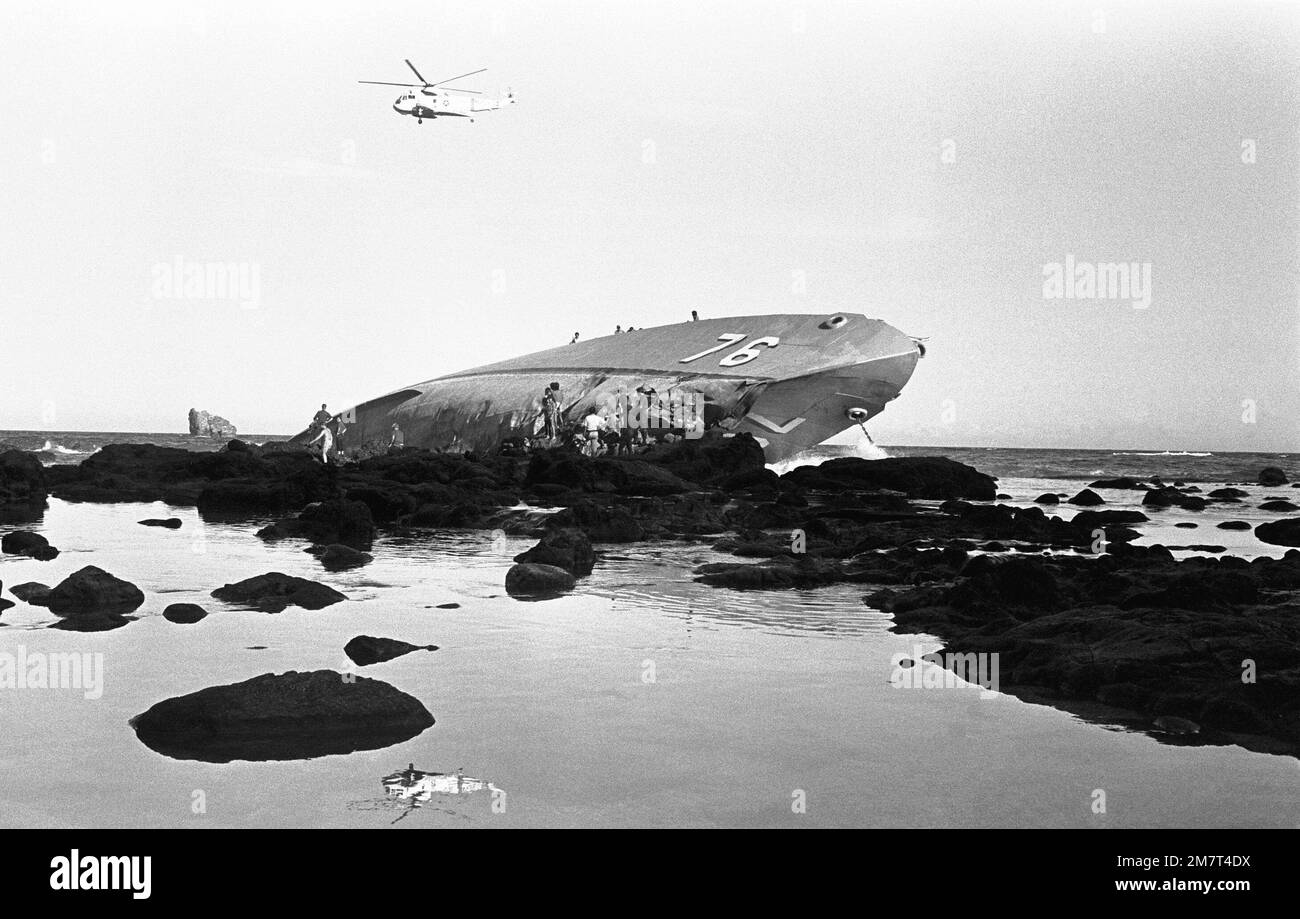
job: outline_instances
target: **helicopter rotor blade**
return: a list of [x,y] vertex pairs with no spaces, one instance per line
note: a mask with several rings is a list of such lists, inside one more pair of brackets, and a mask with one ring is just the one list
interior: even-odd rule
[[380,81],[373,81],[359,80],[358,82],[363,84],[392,86],[411,87],[418,87],[422,84],[416,84],[400,83]]
[[455,81],[455,80],[485,72],[487,68],[483,68],[478,70],[451,78],[449,78],[439,82],[431,84],[425,84],[431,86],[438,86]]
[[473,94],[482,94],[481,91],[477,91],[452,87],[444,86],[443,85],[442,90],[448,92],[453,92]]
[[426,87],[430,85],[427,80],[425,80],[408,58],[405,62],[421,82],[422,85]]

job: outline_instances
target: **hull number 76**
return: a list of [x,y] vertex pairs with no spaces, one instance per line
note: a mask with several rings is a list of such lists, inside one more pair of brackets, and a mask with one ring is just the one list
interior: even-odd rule
[[[759,346],[774,348],[779,345],[779,336],[765,336],[753,340],[747,345],[720,359],[720,366],[732,367],[747,363],[759,356]],[[718,337],[720,344],[680,360],[680,363],[688,363],[710,354],[723,350],[729,345],[740,342],[747,337],[746,333],[724,333]]]

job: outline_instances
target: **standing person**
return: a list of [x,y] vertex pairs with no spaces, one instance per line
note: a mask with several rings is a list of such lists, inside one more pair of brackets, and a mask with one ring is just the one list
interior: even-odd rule
[[328,465],[330,453],[334,445],[334,440],[333,435],[330,429],[327,425],[321,425],[320,429],[316,436],[309,442],[308,447],[320,443],[321,445],[321,459],[324,465]]
[[558,383],[551,383],[544,391],[542,399],[543,423],[543,436],[548,440],[553,439],[558,434]]
[[569,344],[573,344],[578,342],[579,338],[579,332],[575,332]]
[[598,413],[594,404],[587,415],[583,420],[583,426],[586,436],[586,441],[584,445],[584,452],[589,456],[595,457],[599,449],[601,429],[605,427],[605,421]]
[[312,427],[322,427],[328,424],[332,417],[327,409],[327,405],[323,403],[319,411],[313,416],[312,423]]
[[621,323],[620,325],[616,325],[616,327],[614,331],[614,334],[621,334],[623,330],[622,331]]
[[691,321],[699,321],[698,311],[692,310],[691,313]]
[[388,446],[389,450],[401,450],[404,446],[404,435],[398,424],[394,423],[392,426]]

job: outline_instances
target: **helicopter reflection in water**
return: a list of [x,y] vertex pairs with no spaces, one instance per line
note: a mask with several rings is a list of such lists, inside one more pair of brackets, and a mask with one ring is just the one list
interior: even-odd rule
[[451,774],[416,770],[412,762],[407,768],[383,777],[382,782],[387,794],[392,797],[409,801],[411,809],[420,807],[438,795],[470,795],[480,791],[487,791],[492,796],[495,810],[496,802],[504,799],[504,792],[489,782],[465,776],[462,768]]

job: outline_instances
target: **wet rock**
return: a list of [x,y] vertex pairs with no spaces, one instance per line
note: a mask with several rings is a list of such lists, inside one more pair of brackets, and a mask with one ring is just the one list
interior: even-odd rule
[[568,570],[551,565],[528,563],[517,563],[508,570],[505,580],[505,589],[511,596],[530,596],[537,597],[557,595],[572,589],[577,581]]
[[683,440],[670,444],[656,445],[639,458],[667,470],[682,480],[706,486],[716,486],[733,476],[746,472],[765,470],[766,458],[761,447],[751,434],[741,433],[733,437],[721,438],[706,437],[696,440]]
[[345,500],[331,500],[310,505],[299,514],[298,520],[306,537],[313,542],[324,545],[341,544],[362,551],[368,550],[372,545],[376,530],[370,510],[363,502]]
[[623,543],[646,540],[648,534],[645,529],[624,506],[598,504],[591,501],[583,501],[572,505],[550,516],[544,525],[549,529],[574,528],[582,530],[591,541]]
[[0,522],[18,523],[39,518],[47,505],[47,479],[44,468],[38,459],[30,453],[18,450],[6,450],[0,453]]
[[283,511],[335,494],[334,471],[326,468],[304,449],[278,444],[256,447],[234,440],[220,451],[203,453],[148,444],[109,444],[76,466],[53,466],[47,471],[51,493],[66,500],[105,502],[130,501],[162,501],[177,505],[197,505],[205,516]]
[[782,476],[782,481],[804,488],[826,491],[837,491],[845,489],[873,490],[886,489],[901,492],[913,498],[994,500],[997,493],[995,479],[971,467],[944,457],[903,457],[868,460],[855,457],[843,457],[826,461],[817,466],[798,467]]
[[6,554],[26,554],[34,549],[45,547],[49,545],[47,539],[42,535],[26,531],[14,531],[4,534],[0,539],[0,551]]
[[1185,494],[1177,489],[1169,486],[1165,486],[1150,490],[1143,497],[1143,505],[1157,508],[1175,506],[1185,510],[1203,510],[1207,503],[1206,499],[1199,496]]
[[1009,494],[1003,493],[999,493],[995,496],[997,500],[1012,500],[1012,496]]
[[590,574],[594,567],[595,555],[588,536],[578,528],[558,528],[547,531],[537,545],[514,557],[516,562],[541,564],[561,568],[578,578]]
[[1234,530],[1247,531],[1252,529],[1252,525],[1247,521],[1235,520],[1230,520],[1218,524],[1217,528],[1225,530]]
[[1206,497],[1222,499],[1236,499],[1248,497],[1249,493],[1241,489],[1229,487],[1215,489],[1209,492]]
[[1262,503],[1259,507],[1260,510],[1275,512],[1287,512],[1300,510],[1300,507],[1286,500],[1272,500]]
[[43,604],[57,614],[63,616],[98,615],[121,615],[137,609],[144,601],[144,593],[133,584],[118,578],[95,566],[87,566],[69,576],[46,595]]
[[[1198,528],[1198,524],[1191,522],[1179,522],[1174,524],[1176,528],[1191,529]],[[1224,527],[1228,529],[1232,527]]]
[[1055,505],[1059,503],[1059,497],[1052,493],[1045,493],[1034,499],[1034,502],[1038,504]]
[[271,612],[280,612],[292,604],[310,610],[317,610],[347,599],[343,594],[323,584],[302,578],[289,576],[279,572],[271,572],[218,588],[210,593],[214,598]]
[[1288,480],[1284,471],[1278,467],[1269,466],[1260,471],[1257,481],[1260,485],[1267,487],[1275,487],[1287,484]]
[[195,604],[187,603],[169,604],[163,611],[163,615],[166,620],[179,624],[192,624],[200,621],[207,616],[207,612],[201,607]]
[[383,748],[413,738],[435,723],[433,717],[418,700],[382,681],[325,670],[303,673],[266,674],[235,684],[212,687],[157,703],[130,721],[140,740],[156,752],[175,759],[211,762],[294,760]]
[[438,651],[436,645],[419,646],[395,639],[367,636],[356,636],[345,645],[344,650],[348,657],[360,667],[390,660],[418,650]]
[[372,561],[374,557],[369,553],[360,551],[348,546],[340,544],[331,544],[321,550],[318,557],[324,567],[331,571],[338,571],[362,566]]
[[28,582],[14,586],[10,590],[11,594],[21,600],[33,606],[46,606],[51,587],[37,582]]
[[1156,729],[1164,733],[1179,735],[1196,734],[1200,732],[1200,727],[1196,722],[1177,716],[1166,715],[1155,718],[1153,722]]
[[181,519],[172,517],[163,519],[153,518],[138,521],[139,524],[145,526],[166,528],[171,529],[178,529],[182,527],[183,523]]
[[1073,526],[1089,531],[1098,526],[1102,527],[1147,522],[1150,518],[1145,514],[1139,511],[1119,510],[1105,510],[1101,511],[1079,511],[1070,521]]
[[1291,546],[1300,546],[1300,518],[1288,518],[1280,520],[1267,522],[1255,527],[1254,533],[1257,538],[1264,542],[1276,545]]
[[445,603],[436,605],[436,608],[441,609],[456,609],[460,608],[461,604],[454,602]]
[[1114,478],[1097,480],[1089,484],[1088,488],[1104,488],[1120,490],[1148,490],[1148,486],[1130,477],[1125,476]]
[[1102,498],[1090,489],[1085,488],[1069,499],[1067,503],[1082,506],[1096,506],[1106,503]]

